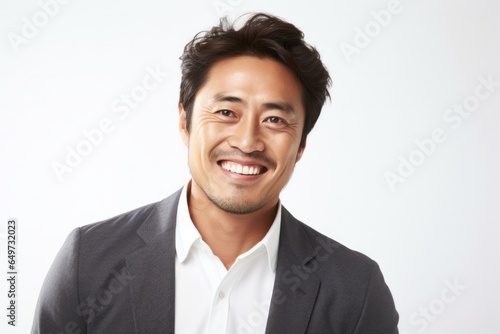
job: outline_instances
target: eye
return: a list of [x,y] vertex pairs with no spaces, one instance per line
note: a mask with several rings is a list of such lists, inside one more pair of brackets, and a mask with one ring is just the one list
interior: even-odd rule
[[234,116],[234,112],[230,110],[225,109],[221,110],[220,110],[216,112],[223,116],[227,117],[231,117]]
[[283,119],[279,117],[274,116],[270,116],[272,117],[268,117],[265,121],[267,122],[274,123],[281,123],[286,124],[287,122]]

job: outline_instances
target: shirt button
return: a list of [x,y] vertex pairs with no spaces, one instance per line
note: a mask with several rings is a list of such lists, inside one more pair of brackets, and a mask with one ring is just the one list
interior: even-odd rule
[[218,295],[219,299],[223,299],[225,296],[226,295],[222,292],[218,292],[220,293]]

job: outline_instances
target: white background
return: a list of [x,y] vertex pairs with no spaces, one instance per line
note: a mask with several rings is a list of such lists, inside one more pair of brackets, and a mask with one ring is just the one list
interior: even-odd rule
[[[349,247],[365,253],[378,262],[393,293],[400,316],[401,333],[500,333],[499,313],[500,283],[498,228],[500,196],[499,122],[500,86],[458,125],[443,118],[449,108],[473,99],[480,77],[500,82],[500,5],[497,1],[403,0],[385,28],[376,24],[373,14],[387,8],[389,1],[308,1],[220,0],[226,14],[233,18],[250,11],[267,11],[290,21],[304,31],[307,41],[317,47],[333,77],[332,102],[326,105],[317,125],[309,137],[306,151],[282,197],[284,205],[299,219]],[[42,281],[67,234],[75,227],[98,221],[165,197],[183,185],[188,178],[187,153],[176,129],[180,55],[183,47],[195,33],[216,24],[220,13],[213,0],[179,1],[71,0],[44,22],[38,0],[0,0],[0,227],[0,267],[6,276],[6,226],[8,218],[18,218],[18,327],[6,326],[7,284],[3,278],[0,285],[1,333],[28,333]],[[54,161],[64,164],[68,151],[86,139],[82,131],[97,128],[102,119],[111,119],[113,128],[72,171],[64,174],[60,182],[53,168]],[[147,67],[170,73],[124,119],[112,111],[113,103],[142,83]],[[390,187],[385,176],[387,172],[399,173],[400,157],[420,163],[405,180]],[[438,127],[445,132],[446,140],[435,147],[432,153],[422,159],[415,141],[427,140]],[[38,32],[15,47],[11,41],[13,33],[21,37],[25,19],[33,22],[34,16],[39,20]],[[356,34],[370,28],[369,44],[347,58],[340,46],[355,45]],[[463,286],[458,292],[448,291],[446,282]],[[429,308],[427,319],[422,315]]]

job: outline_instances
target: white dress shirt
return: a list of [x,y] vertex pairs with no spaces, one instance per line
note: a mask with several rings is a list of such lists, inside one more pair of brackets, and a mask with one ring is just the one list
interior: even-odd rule
[[248,251],[239,256],[228,271],[219,258],[214,255],[210,248],[202,239],[191,219],[189,212],[187,198],[187,186],[185,186],[181,194],[178,207],[176,230],[175,317],[175,332],[181,334],[264,334],[266,326],[275,278],[281,220],[281,206],[280,204],[274,222],[264,238]]

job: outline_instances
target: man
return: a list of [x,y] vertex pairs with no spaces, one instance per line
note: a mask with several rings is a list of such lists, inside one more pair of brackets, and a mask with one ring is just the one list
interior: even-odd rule
[[191,179],[183,188],[164,200],[98,223],[75,229],[69,236],[57,257],[44,283],[35,315],[32,333],[183,333],[370,333],[397,334],[398,317],[391,294],[376,263],[365,256],[343,246],[296,220],[280,203],[279,194],[289,179],[306,146],[306,138],[316,121],[327,97],[330,78],[316,50],[304,42],[302,32],[292,25],[275,17],[256,13],[238,30],[224,21],[206,33],[197,35],[185,48],[182,58],[182,77],[179,108],[179,127],[182,138],[188,148]]

